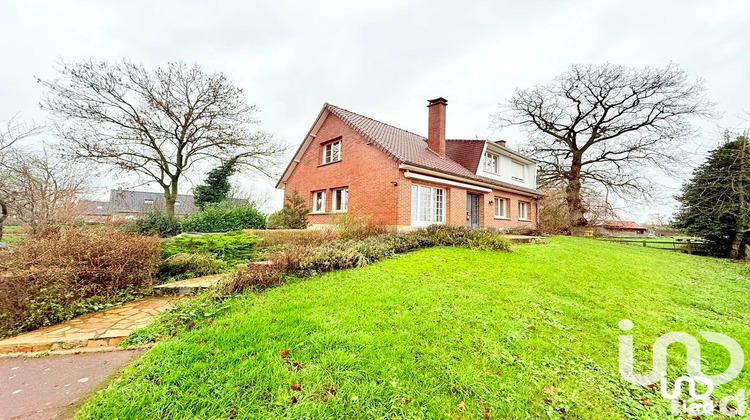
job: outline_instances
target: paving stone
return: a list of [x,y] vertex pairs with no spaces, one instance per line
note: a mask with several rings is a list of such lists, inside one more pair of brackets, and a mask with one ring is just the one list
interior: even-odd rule
[[121,341],[137,328],[148,325],[155,315],[169,309],[171,299],[161,298],[147,298],[102,311],[97,313],[84,315],[58,325],[44,328],[0,341],[0,353],[31,352],[66,349],[81,347],[111,346]]

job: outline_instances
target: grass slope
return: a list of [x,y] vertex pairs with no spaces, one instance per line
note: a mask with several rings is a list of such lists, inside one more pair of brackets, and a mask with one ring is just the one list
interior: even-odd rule
[[[511,254],[448,248],[425,250],[359,269],[338,272],[229,300],[230,307],[212,324],[178,334],[178,338],[160,343],[127,370],[122,377],[92,399],[78,415],[82,418],[470,418],[529,418],[666,418],[668,406],[657,390],[630,385],[619,377],[617,363],[618,321],[625,318],[635,321],[637,371],[650,370],[651,351],[648,347],[661,333],[712,331],[725,333],[750,350],[748,284],[742,265],[719,260],[577,238],[552,238],[547,245],[516,246]],[[724,370],[729,358],[720,347],[703,343],[703,359],[713,367],[709,374]],[[719,398],[739,388],[750,388],[750,376],[745,372],[713,393]],[[674,376],[685,366],[678,349],[672,353]]]

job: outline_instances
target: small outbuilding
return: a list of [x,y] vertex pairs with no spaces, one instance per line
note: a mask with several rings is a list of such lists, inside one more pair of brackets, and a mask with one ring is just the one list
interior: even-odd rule
[[648,229],[640,225],[634,221],[606,221],[597,226],[596,234],[600,236],[621,237],[645,237]]

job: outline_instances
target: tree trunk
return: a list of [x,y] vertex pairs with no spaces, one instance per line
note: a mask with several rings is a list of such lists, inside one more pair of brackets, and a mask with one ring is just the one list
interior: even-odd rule
[[585,217],[586,211],[581,194],[581,188],[580,177],[582,166],[582,157],[580,153],[574,153],[570,170],[566,174],[567,183],[565,191],[566,193],[566,201],[568,208],[571,227],[579,227],[586,226],[588,222]]
[[167,215],[174,216],[175,214],[175,204],[177,197],[177,184],[174,180],[170,187],[164,187],[165,205],[165,210]]
[[740,250],[744,234],[741,232],[736,232],[731,246],[729,257],[731,259],[740,259]]
[[5,201],[1,200],[0,201],[0,241],[2,241],[3,237],[4,223],[8,216],[8,210]]

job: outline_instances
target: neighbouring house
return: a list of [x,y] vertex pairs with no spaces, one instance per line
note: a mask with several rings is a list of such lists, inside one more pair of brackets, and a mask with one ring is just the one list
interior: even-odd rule
[[[156,211],[165,212],[165,201],[163,193],[125,190],[121,188],[110,191],[110,201],[95,201],[85,200],[81,201],[80,206],[84,219],[88,223],[102,223],[114,220],[130,220],[147,213]],[[175,217],[182,218],[197,212],[197,207],[194,202],[194,197],[190,195],[179,194],[175,202]]]
[[85,223],[92,224],[99,224],[108,222],[110,218],[108,211],[108,207],[109,203],[107,201],[85,200],[81,200],[78,204],[78,214],[81,214]]
[[372,216],[373,222],[402,229],[440,224],[525,231],[534,231],[537,226],[537,201],[542,195],[536,188],[536,161],[506,147],[505,141],[445,139],[447,99],[429,100],[427,138],[326,103],[276,186],[288,194],[295,190],[307,198],[311,211],[307,216],[312,228],[330,225],[335,214],[345,212]]
[[645,237],[648,229],[633,221],[605,221],[598,225],[595,233],[600,236],[623,237]]

